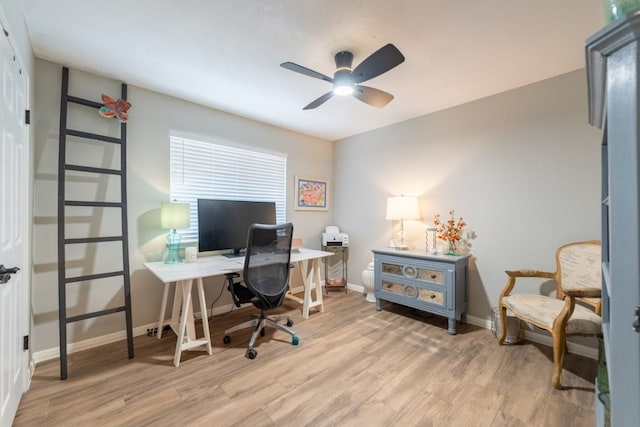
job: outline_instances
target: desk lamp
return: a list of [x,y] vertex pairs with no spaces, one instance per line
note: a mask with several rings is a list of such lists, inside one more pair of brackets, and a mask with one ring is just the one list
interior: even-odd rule
[[410,197],[402,195],[401,196],[389,197],[387,201],[386,220],[400,220],[400,229],[401,241],[400,245],[396,245],[394,249],[403,250],[407,250],[408,246],[404,244],[404,220],[419,219],[420,215],[419,216],[418,202],[416,197]]
[[182,236],[175,230],[178,229],[190,228],[190,205],[187,203],[162,203],[161,208],[161,229],[172,229],[167,236],[167,240],[168,254],[164,264],[171,264],[185,262],[180,258],[179,251]]

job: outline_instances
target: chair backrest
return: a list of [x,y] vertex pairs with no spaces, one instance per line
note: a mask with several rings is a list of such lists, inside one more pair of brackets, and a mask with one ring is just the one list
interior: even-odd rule
[[254,224],[250,226],[247,239],[247,246],[244,267],[244,282],[248,289],[261,300],[263,308],[274,308],[280,306],[287,292],[289,283],[291,247],[293,231],[293,225],[290,223],[276,225]]
[[556,255],[557,266],[556,281],[561,291],[586,291],[592,289],[601,289],[602,278],[601,273],[601,245],[599,241],[595,240],[568,244],[558,248]]

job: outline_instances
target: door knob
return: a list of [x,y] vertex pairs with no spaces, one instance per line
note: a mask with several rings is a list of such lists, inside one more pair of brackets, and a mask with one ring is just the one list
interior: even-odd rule
[[635,316],[635,320],[632,326],[635,331],[639,333],[640,333],[640,307],[636,307]]
[[10,275],[13,274],[18,273],[16,272],[20,269],[18,267],[6,268],[2,265],[0,263],[0,284],[5,284],[9,281],[11,277]]
[[8,274],[15,274],[20,269],[17,267],[5,268],[5,266],[1,264],[0,265],[0,273],[1,275]]

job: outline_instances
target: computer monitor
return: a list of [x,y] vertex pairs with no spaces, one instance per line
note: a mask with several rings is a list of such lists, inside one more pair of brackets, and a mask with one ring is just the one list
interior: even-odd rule
[[241,251],[246,248],[248,228],[253,223],[276,224],[276,211],[275,202],[245,201],[209,199],[198,199],[198,252],[204,252],[228,250],[234,251],[226,256],[242,256]]

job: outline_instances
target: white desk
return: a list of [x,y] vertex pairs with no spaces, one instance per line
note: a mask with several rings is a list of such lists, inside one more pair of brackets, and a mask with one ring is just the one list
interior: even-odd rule
[[[212,353],[208,321],[206,321],[206,304],[203,286],[203,277],[216,276],[243,270],[244,262],[244,257],[228,258],[223,256],[199,257],[195,263],[167,264],[160,262],[150,262],[144,263],[145,267],[164,283],[164,289],[158,325],[157,337],[161,338],[162,330],[165,325],[170,325],[178,337],[174,357],[174,366],[179,366],[182,351],[198,349]],[[319,307],[320,312],[324,312],[319,267],[319,259],[333,255],[333,253],[310,249],[300,248],[299,252],[291,251],[291,261],[299,269],[304,288],[304,296],[301,300],[290,292],[287,297],[302,304],[302,312],[304,319],[308,318],[310,308]],[[196,339],[195,332],[193,306],[191,295],[194,279],[197,283],[197,289],[199,301],[203,317],[203,328],[204,336]],[[166,304],[171,283],[176,283],[172,315],[170,319],[165,319]],[[315,300],[312,300],[311,289],[315,287]]]

